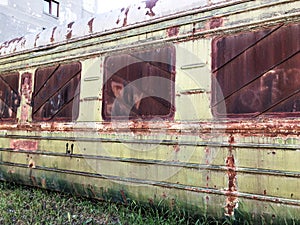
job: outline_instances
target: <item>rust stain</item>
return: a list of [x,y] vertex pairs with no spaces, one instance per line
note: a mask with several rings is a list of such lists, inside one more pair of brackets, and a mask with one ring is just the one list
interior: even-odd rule
[[90,19],[92,20],[89,20],[88,24],[89,28],[89,33],[93,33],[93,26],[94,18]]
[[10,143],[10,148],[14,149],[15,150],[21,150],[32,151],[36,151],[38,148],[38,141],[32,140],[11,140]]
[[235,141],[233,135],[230,135],[228,141],[229,145],[230,143],[229,150],[229,154],[227,157],[226,162],[228,181],[228,188],[226,193],[227,199],[226,197],[225,215],[229,216],[233,216],[234,214],[234,210],[237,206],[238,200],[238,198],[232,194],[233,192],[237,191],[236,182],[236,177],[237,173],[236,172],[235,161],[234,156],[232,151],[233,149],[233,145]]
[[[20,43],[18,42],[22,41],[21,45],[22,47],[22,43],[23,43],[25,39],[22,35],[22,37],[12,39],[8,41],[3,42],[0,47],[0,51],[2,48],[8,48],[9,46],[10,45],[14,43]],[[16,46],[13,51],[14,53],[16,50]],[[1,52],[0,54],[1,56]],[[5,55],[5,52],[4,53]]]
[[153,16],[155,16],[155,12],[154,14],[153,9],[158,1],[159,0],[146,0],[146,6],[145,8],[150,10],[147,10],[146,15],[148,15],[152,17]]
[[225,215],[229,216],[233,216],[234,214],[234,210],[237,206],[238,199],[236,199],[238,198],[232,195],[228,195],[228,198],[227,196],[226,200]]
[[170,37],[177,36],[179,33],[179,27],[177,26],[173,26],[175,27],[171,27],[167,29],[167,33],[168,37]]
[[66,36],[67,39],[70,39],[72,36],[72,27],[74,23],[75,22],[72,22],[67,25],[68,31],[68,32]]
[[223,18],[221,17],[214,17],[210,19],[208,23],[208,25],[209,29],[213,29],[218,28],[223,26]]
[[52,30],[52,34],[50,40],[50,42],[54,42],[54,35],[55,31],[57,28],[58,27],[54,27]]
[[236,175],[235,166],[234,157],[235,156],[232,155],[228,156],[226,162],[227,170],[227,174],[229,179],[228,186],[228,190],[231,191],[236,191]]
[[74,22],[75,21],[71,22],[67,25],[67,28],[71,29],[74,23]]
[[38,33],[35,38],[34,47],[38,46],[37,45],[37,40],[39,39],[40,35],[40,33]]
[[127,7],[124,13],[123,27],[124,26],[128,25],[127,24],[127,21],[129,9],[129,7]]
[[26,39],[24,37],[21,43],[21,47],[24,48],[25,47]]

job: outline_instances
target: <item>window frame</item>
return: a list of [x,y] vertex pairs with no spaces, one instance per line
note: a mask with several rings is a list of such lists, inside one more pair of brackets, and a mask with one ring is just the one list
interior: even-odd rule
[[[143,47],[121,51],[109,54],[105,57],[104,64],[103,75],[102,98],[102,105],[101,116],[104,121],[111,121],[116,120],[120,121],[131,120],[138,120],[142,119],[143,121],[159,119],[168,120],[173,120],[175,113],[175,92],[176,56],[176,50],[174,45],[167,44],[162,46],[162,45],[147,47]],[[139,115],[133,116],[129,115],[123,116],[125,115],[116,116],[108,115],[106,111],[108,106],[107,105],[109,94],[107,94],[107,90],[108,76],[111,77],[115,76],[117,72],[112,74],[108,75],[107,62],[115,57],[126,57],[126,55],[147,53],[156,51],[159,49],[170,49],[166,51],[172,56],[168,58],[169,64],[166,63],[166,65],[170,66],[170,71],[164,71],[169,77],[163,79],[168,79],[170,82],[170,86],[167,88],[170,88],[170,99],[166,100],[153,95],[145,96],[154,99],[153,101],[161,100],[163,102],[168,102],[167,105],[170,106],[165,108],[168,109],[168,114],[162,115],[157,115],[153,114],[149,115]],[[148,77],[148,74],[144,76],[131,81],[130,80],[126,80],[129,84],[141,78]],[[149,63],[150,61],[140,61],[140,63]],[[154,64],[160,61],[151,61]],[[160,70],[164,70],[158,67],[156,67]],[[165,106],[167,104],[161,103]],[[129,64],[130,67],[133,64]],[[122,67],[123,70],[126,67]],[[155,77],[160,77],[159,75]]]
[[[13,95],[12,99],[10,94],[10,100],[12,104],[16,104],[13,106],[14,105],[9,105],[5,103],[5,107],[3,110],[4,111],[6,108],[7,105],[9,109],[7,110],[11,110],[13,114],[13,116],[6,117],[2,117],[3,112],[1,113],[0,119],[0,123],[7,122],[16,122],[17,120],[17,113],[18,109],[20,106],[20,97],[19,82],[20,76],[19,72],[11,72],[9,73],[4,73],[0,75],[1,82],[7,83],[5,84],[10,87],[10,91],[13,91],[14,93],[14,97]],[[15,83],[16,87],[12,87],[11,84],[9,84],[7,80],[6,80],[3,78],[9,76],[15,76],[17,77],[12,79],[16,79]],[[15,111],[11,108],[15,107]],[[1,93],[3,90],[0,89]],[[0,110],[1,111],[2,111],[2,106]],[[5,95],[7,94],[6,92]],[[2,104],[2,101],[1,102]]]
[[[79,118],[80,100],[81,78],[82,71],[82,67],[81,62],[77,61],[74,62],[42,66],[36,69],[34,79],[34,90],[32,96],[32,120],[35,122],[70,122],[75,121]],[[57,89],[56,92],[52,90],[51,86],[46,89],[47,85],[51,85],[52,81],[55,85],[55,81],[50,80],[56,80],[60,74],[56,72],[62,70],[67,67],[72,67],[70,66],[74,65],[78,67],[78,71],[72,75],[68,74],[69,78],[65,79]],[[64,116],[60,116],[61,112],[70,106],[68,105],[72,105],[72,112]],[[54,109],[52,104],[52,99],[55,100],[61,99],[62,105],[60,104]],[[45,81],[42,85],[38,84],[38,76],[46,76]],[[38,75],[39,73],[43,73],[46,69],[52,71],[49,76],[42,74]],[[69,87],[74,91],[73,95],[69,93]],[[73,114],[73,110],[75,110],[77,114]],[[49,96],[43,96],[49,93]],[[52,113],[51,110],[56,111]],[[54,75],[57,73],[58,75]]]
[[[59,11],[60,5],[58,1],[52,0],[43,0],[43,12],[48,15],[53,16],[51,17],[58,18],[59,16]],[[45,4],[48,4],[47,11],[45,5]],[[53,6],[56,4],[56,7]]]
[[[291,80],[295,77],[300,76],[300,66],[296,64],[299,61],[300,53],[299,45],[293,36],[294,32],[300,32],[300,23],[290,23],[288,24],[282,24],[265,27],[252,31],[253,30],[239,32],[224,36],[214,38],[212,42],[212,51],[214,55],[212,59],[212,95],[211,106],[213,116],[217,118],[255,118],[259,116],[274,117],[300,117],[300,112],[297,98],[300,94],[300,86],[295,85],[293,90],[291,85],[284,87],[280,82],[278,86],[271,84],[267,87],[267,82],[274,82],[275,74],[279,81],[287,77]],[[257,98],[257,93],[259,93],[258,103],[257,108],[261,108],[261,111],[251,107],[244,107],[235,100],[240,100],[244,96],[248,96],[248,100]],[[247,48],[239,49],[236,43],[247,42],[247,36],[249,33],[250,39],[254,39],[253,43],[249,42]],[[275,97],[269,97],[270,95],[275,96],[274,92],[281,88],[281,94]],[[290,106],[297,102],[296,110]],[[264,58],[269,55],[275,55],[271,52],[276,53],[276,56]],[[232,49],[237,53],[232,53],[227,49]],[[242,82],[232,82],[232,80],[238,80]],[[261,44],[260,48],[255,47]],[[246,70],[242,67],[246,65]],[[252,94],[253,89],[256,93]],[[253,57],[257,55],[262,57]],[[237,69],[238,66],[243,69]],[[284,43],[280,40],[284,39]],[[224,68],[229,65],[231,67]],[[251,101],[250,105],[255,101]]]

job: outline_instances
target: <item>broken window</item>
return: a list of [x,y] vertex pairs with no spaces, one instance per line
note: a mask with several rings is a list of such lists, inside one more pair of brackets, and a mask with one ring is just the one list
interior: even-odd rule
[[44,12],[51,15],[55,17],[58,17],[59,15],[59,2],[52,0],[44,0]]
[[174,113],[174,91],[175,69],[175,50],[173,46],[164,46],[159,48],[126,52],[115,55],[108,56],[105,61],[104,76],[103,98],[102,115],[105,120],[118,119],[134,119],[139,118],[143,119],[166,118],[172,117]]
[[19,74],[17,73],[10,73],[8,74],[1,74],[0,77],[0,121],[12,121],[16,119],[17,109],[20,104],[20,98],[18,90],[19,78]]
[[79,98],[80,86],[81,68],[81,64],[77,62],[74,63],[61,65],[62,64],[37,69],[35,76],[34,84],[33,103],[33,120],[38,121],[71,121],[77,119],[79,110]]
[[255,31],[241,33],[220,38],[213,41],[213,53],[215,54],[213,58],[213,98],[212,105],[213,113],[217,116],[232,116],[245,115],[254,117],[265,114],[273,114],[278,115],[284,113],[291,116],[300,115],[300,44],[299,40],[300,34],[300,24],[293,24],[289,25],[280,25]]

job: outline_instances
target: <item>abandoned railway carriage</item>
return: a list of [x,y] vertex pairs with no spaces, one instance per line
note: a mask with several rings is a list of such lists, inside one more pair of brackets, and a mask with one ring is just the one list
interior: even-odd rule
[[204,213],[218,215],[233,215],[236,210],[245,210],[252,214],[261,214],[271,217],[299,217],[300,197],[300,151],[300,38],[300,1],[286,0],[228,0],[200,1],[148,0],[120,10],[100,15],[90,20],[71,23],[66,27],[58,27],[2,43],[0,49],[0,129],[0,179],[102,199],[111,199],[127,203],[132,200],[156,204],[162,200],[172,207],[176,204]]

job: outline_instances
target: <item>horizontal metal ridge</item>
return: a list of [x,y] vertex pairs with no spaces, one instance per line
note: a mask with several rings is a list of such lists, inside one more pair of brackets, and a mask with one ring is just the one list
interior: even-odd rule
[[[281,176],[295,178],[300,178],[300,171],[290,171],[267,169],[259,168],[241,167],[237,166],[233,169],[228,167],[224,165],[217,165],[196,163],[192,163],[176,161],[150,160],[134,158],[112,157],[105,156],[76,154],[53,153],[51,152],[32,152],[28,153],[28,151],[12,151],[16,153],[21,153],[35,155],[43,155],[60,157],[88,159],[91,159],[107,161],[124,162],[136,164],[141,164],[156,165],[174,167],[179,167],[183,168],[201,170],[218,171],[225,172],[229,170],[233,170],[240,174],[246,173],[249,174],[256,174],[272,176]],[[11,162],[0,161],[0,165],[2,163],[6,164],[7,163],[11,164]],[[1,148],[0,151],[4,151]]]
[[[244,198],[261,201],[272,202],[278,204],[282,204],[300,206],[300,200],[295,200],[283,198],[264,195],[260,195],[240,192],[236,191],[218,190],[218,189],[199,187],[186,185],[164,182],[160,181],[144,180],[133,178],[128,178],[116,176],[107,175],[92,173],[82,172],[70,170],[64,170],[53,168],[48,168],[38,166],[32,170],[39,170],[52,172],[63,173],[73,175],[77,175],[81,176],[92,177],[101,179],[105,179],[122,182],[133,183],[144,185],[149,185],[182,190],[207,194],[213,194],[218,195],[231,196],[240,198]],[[28,168],[28,166],[24,164],[19,164],[4,162],[0,162],[0,165],[17,167],[24,168]]]
[[0,135],[0,138],[20,139],[41,140],[50,140],[80,142],[90,142],[117,143],[140,144],[147,144],[170,145],[190,146],[201,147],[216,147],[245,148],[253,148],[268,149],[285,150],[289,150],[300,151],[300,144],[288,144],[284,143],[280,144],[276,143],[256,143],[238,142],[234,143],[211,141],[188,141],[182,140],[160,139],[136,139],[130,138],[132,139],[118,138],[117,136],[110,138],[99,138],[77,137],[63,137],[47,136],[13,135]]

